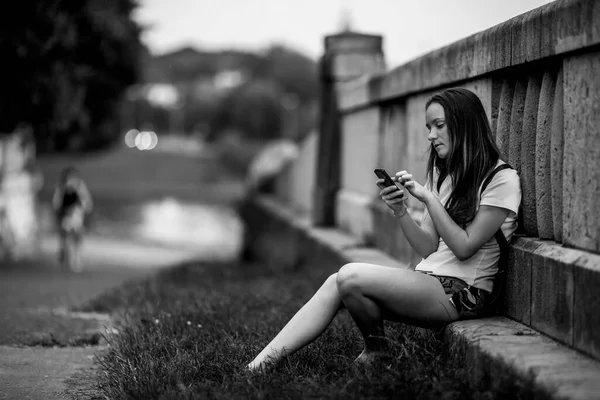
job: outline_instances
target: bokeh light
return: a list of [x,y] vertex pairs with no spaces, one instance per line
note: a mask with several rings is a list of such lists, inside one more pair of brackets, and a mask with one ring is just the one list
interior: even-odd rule
[[136,129],[131,129],[126,133],[125,137],[125,141],[126,145],[130,148],[136,147],[136,138],[140,132]]
[[149,132],[151,139],[151,143],[149,148],[148,149],[148,150],[152,150],[153,149],[157,146],[158,142],[158,136],[155,132],[151,131]]
[[147,150],[149,149],[151,144],[152,144],[152,138],[149,132],[147,131],[143,131],[138,135],[140,139],[136,145],[139,150]]
[[135,147],[142,151],[154,149],[158,143],[158,136],[155,132],[151,131],[142,131],[137,134],[135,138]]

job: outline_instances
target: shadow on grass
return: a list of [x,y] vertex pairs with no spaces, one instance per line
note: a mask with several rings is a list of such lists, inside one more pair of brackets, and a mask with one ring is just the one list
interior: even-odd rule
[[309,346],[288,358],[266,375],[250,375],[243,369],[314,292],[328,275],[324,270],[287,272],[268,270],[262,266],[246,264],[221,264],[211,265],[187,264],[159,273],[156,277],[126,285],[104,295],[83,307],[84,311],[112,312],[118,315],[117,327],[119,334],[109,337],[110,350],[100,358],[99,389],[106,397],[113,399],[205,399],[259,398],[266,399],[335,398],[346,399],[387,398],[452,399],[550,398],[545,394],[535,390],[529,381],[506,375],[493,377],[477,384],[469,382],[469,371],[460,353],[447,348],[431,334],[399,324],[389,324],[386,331],[391,343],[392,360],[388,364],[371,367],[355,366],[352,361],[362,348],[359,334],[347,312],[342,311],[322,336]]

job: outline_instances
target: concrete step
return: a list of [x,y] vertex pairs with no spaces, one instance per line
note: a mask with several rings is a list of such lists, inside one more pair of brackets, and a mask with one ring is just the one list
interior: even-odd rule
[[[476,381],[493,378],[504,372],[513,372],[525,378],[530,377],[536,386],[549,392],[557,399],[600,399],[600,364],[597,360],[518,322],[505,317],[495,317],[469,321],[459,321],[448,326],[443,335],[448,344],[463,352],[472,377]],[[282,204],[273,197],[259,196],[246,203],[241,211],[247,225],[247,252],[263,261],[281,268],[296,268],[306,263],[334,268],[349,262],[367,262],[404,268],[406,265],[376,249],[363,247],[359,240],[335,228],[317,228],[311,226],[309,218]]]

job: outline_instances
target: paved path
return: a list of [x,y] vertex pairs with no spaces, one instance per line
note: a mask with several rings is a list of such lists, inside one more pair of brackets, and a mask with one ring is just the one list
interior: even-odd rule
[[52,219],[47,210],[42,213],[45,235],[41,245],[40,257],[37,261],[22,262],[0,268],[0,399],[45,399],[92,398],[94,354],[105,349],[98,335],[110,322],[109,316],[74,313],[70,310],[131,279],[139,279],[160,269],[191,259],[226,259],[235,257],[241,246],[241,222],[229,206],[244,192],[240,182],[230,175],[211,154],[180,155],[162,152],[140,152],[123,148],[93,156],[44,159],[39,163],[46,178],[41,200],[48,201],[61,169],[67,165],[75,165],[82,173],[97,203],[91,231],[84,243],[82,257],[85,271],[78,274],[61,271],[56,259],[58,244],[50,226]]
[[[75,373],[93,367],[94,354],[104,349],[104,345],[58,347],[79,341],[87,342],[91,339],[98,340],[98,332],[103,332],[110,323],[108,316],[71,313],[69,308],[79,305],[128,280],[141,278],[163,267],[171,266],[194,256],[190,251],[147,246],[142,244],[93,237],[88,238],[83,255],[87,270],[79,274],[62,273],[55,261],[22,263],[0,270],[0,367],[0,399],[42,399],[46,400],[70,398],[64,394],[67,389],[77,390],[77,382],[67,382]],[[42,244],[46,251],[55,249],[57,241],[48,237]]]

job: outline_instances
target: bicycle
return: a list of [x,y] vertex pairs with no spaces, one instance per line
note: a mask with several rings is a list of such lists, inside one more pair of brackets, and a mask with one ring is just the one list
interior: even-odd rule
[[61,245],[60,254],[60,260],[63,267],[69,271],[78,272],[82,272],[81,251],[81,244],[84,227],[84,219],[85,215],[84,210],[80,207],[71,207],[60,220]]

